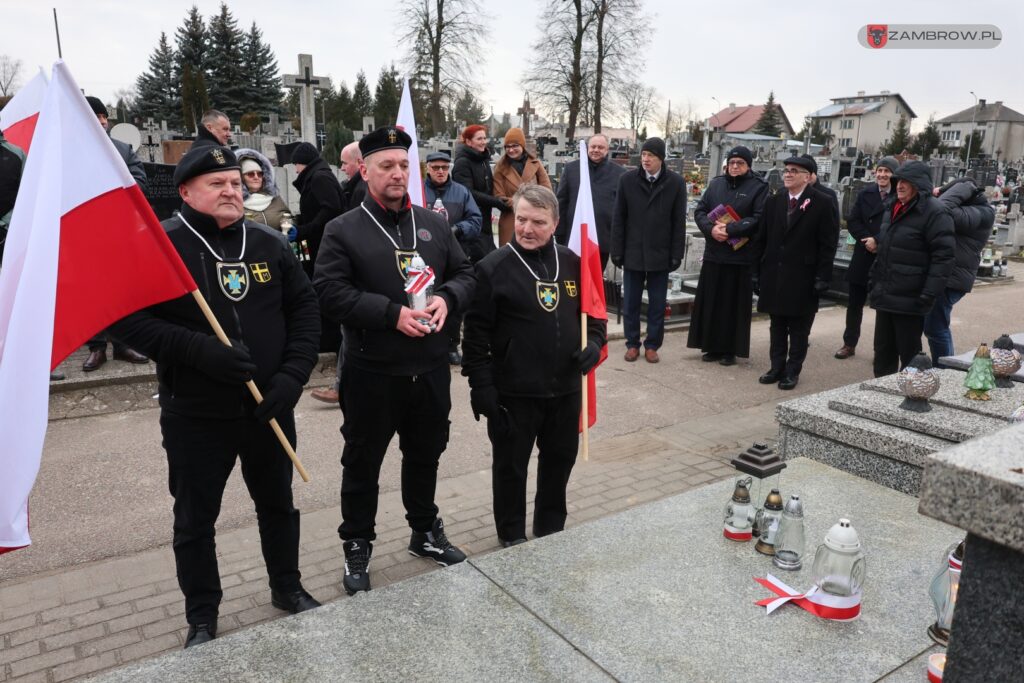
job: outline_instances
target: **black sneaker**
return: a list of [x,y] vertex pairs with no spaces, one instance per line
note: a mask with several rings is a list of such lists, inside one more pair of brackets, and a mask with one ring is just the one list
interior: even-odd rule
[[367,591],[371,590],[368,566],[372,552],[372,543],[363,539],[354,539],[343,542],[343,547],[345,558],[345,572],[343,580],[343,587],[350,596],[361,591]]
[[216,637],[217,624],[214,622],[206,624],[190,624],[184,647],[185,649],[211,641]]
[[467,556],[460,550],[449,542],[444,532],[444,527],[441,519],[436,519],[431,530],[425,533],[413,531],[408,549],[409,553],[415,556],[433,559],[438,565],[447,566],[463,562]]

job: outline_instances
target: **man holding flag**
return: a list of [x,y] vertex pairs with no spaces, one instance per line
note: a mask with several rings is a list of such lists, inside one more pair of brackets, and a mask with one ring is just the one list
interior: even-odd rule
[[[465,319],[463,374],[469,378],[474,416],[486,415],[493,454],[492,477],[495,523],[500,543],[506,548],[526,541],[526,490],[528,462],[535,443],[538,447],[538,480],[532,534],[537,537],[563,530],[567,515],[566,488],[579,446],[582,399],[581,375],[590,374],[606,353],[606,315],[603,309],[603,287],[594,285],[601,282],[599,252],[591,238],[574,234],[574,243],[582,246],[583,258],[552,240],[558,221],[558,202],[553,192],[541,185],[522,185],[511,200],[515,218],[513,240],[477,263],[478,284],[475,299]],[[589,179],[582,178],[579,202],[589,201]],[[583,221],[594,215],[577,205],[576,218]]]

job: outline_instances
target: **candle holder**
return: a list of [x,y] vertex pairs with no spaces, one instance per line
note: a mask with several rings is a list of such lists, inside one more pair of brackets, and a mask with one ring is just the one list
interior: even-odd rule
[[929,589],[929,594],[935,607],[937,617],[935,623],[928,627],[927,632],[934,642],[944,647],[948,646],[950,629],[957,598],[964,553],[964,540],[959,543],[949,547],[943,555],[941,567],[932,580]]

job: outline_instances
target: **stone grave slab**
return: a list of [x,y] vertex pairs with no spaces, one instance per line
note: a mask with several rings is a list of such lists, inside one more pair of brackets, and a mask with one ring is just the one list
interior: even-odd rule
[[[964,371],[968,370],[975,355],[976,349],[958,355],[941,357],[938,362],[942,365],[951,368]],[[1010,375],[1010,380],[1018,382],[1024,382],[1024,367],[1012,375]]]
[[[963,385],[964,373],[958,370],[939,369],[940,383],[939,391],[929,400],[933,407],[944,406],[969,413],[1006,421],[1014,410],[1024,403],[1024,385],[1016,385],[1010,389],[996,388],[989,392],[990,401],[971,400],[965,397],[966,389]],[[903,396],[897,385],[897,376],[893,374],[863,382],[859,387],[870,391]]]
[[[805,502],[808,554],[803,570],[788,573],[775,569],[768,558],[755,552],[752,543],[734,543],[722,537],[722,512],[734,483],[720,482],[471,561],[481,571],[616,679],[626,681],[733,681],[750,679],[752,672],[771,672],[770,678],[788,681],[874,681],[914,658],[931,646],[925,630],[935,617],[926,589],[943,550],[963,533],[916,514],[916,499],[808,459],[797,459],[781,475],[782,495],[799,494]],[[839,623],[820,620],[790,604],[769,615],[754,603],[770,594],[751,579],[771,572],[796,589],[810,588],[813,552],[828,528],[843,516],[850,518],[862,537],[868,559],[863,615],[855,622]]]
[[[930,411],[922,413],[902,409],[903,396],[871,391],[857,391],[856,395],[837,398],[829,401],[829,408],[848,414],[854,415],[954,442],[963,442],[971,438],[991,433],[1009,425],[1006,419],[1001,419],[942,405],[932,405]],[[976,402],[968,399],[964,402]]]
[[146,681],[388,681],[594,681],[611,680],[600,669],[471,566],[467,564],[409,579],[350,599],[343,599],[306,613],[277,620],[221,637],[206,645],[118,669],[94,679],[111,683]]

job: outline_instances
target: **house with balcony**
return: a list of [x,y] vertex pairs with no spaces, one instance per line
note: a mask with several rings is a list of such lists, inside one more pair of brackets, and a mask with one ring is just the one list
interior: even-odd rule
[[876,153],[881,146],[889,141],[901,117],[905,117],[909,126],[916,115],[902,96],[898,93],[883,90],[876,94],[870,94],[860,91],[854,96],[832,98],[830,104],[810,114],[810,118],[816,122],[820,128],[832,136],[832,147],[838,147],[844,156],[855,156],[858,150],[867,153]]

